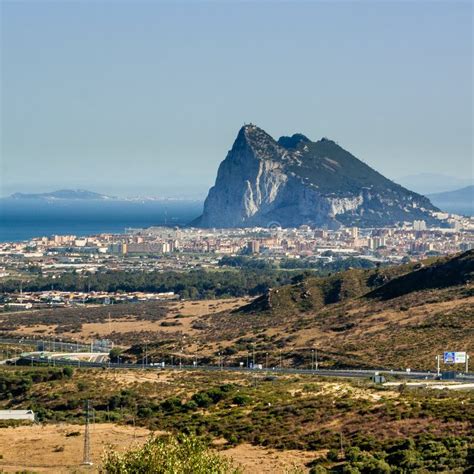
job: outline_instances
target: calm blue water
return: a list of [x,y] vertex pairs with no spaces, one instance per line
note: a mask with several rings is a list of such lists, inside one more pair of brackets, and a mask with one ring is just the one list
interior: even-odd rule
[[56,234],[71,234],[80,236],[101,233],[122,233],[126,227],[147,227],[157,225],[185,225],[201,214],[203,203],[198,201],[147,201],[143,202],[131,201],[45,201],[29,199],[22,200],[5,198],[0,200],[0,241],[19,241],[41,236],[48,236]]

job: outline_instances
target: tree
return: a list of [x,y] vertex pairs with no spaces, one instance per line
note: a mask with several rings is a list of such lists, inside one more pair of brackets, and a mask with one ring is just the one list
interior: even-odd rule
[[120,356],[122,351],[119,348],[115,347],[116,348],[112,348],[109,353],[109,357],[111,362],[118,362],[119,356]]
[[231,461],[209,450],[207,446],[197,438],[193,436],[179,435],[181,436],[151,437],[142,447],[130,449],[123,454],[110,450],[106,453],[103,459],[102,473],[111,474],[126,474],[130,473],[153,474],[206,474],[210,473],[217,474],[235,474],[239,472],[233,465]]

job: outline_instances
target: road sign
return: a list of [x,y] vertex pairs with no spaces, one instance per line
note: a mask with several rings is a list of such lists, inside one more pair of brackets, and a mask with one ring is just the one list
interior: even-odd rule
[[450,364],[465,363],[466,361],[466,352],[444,352],[443,359],[445,364]]

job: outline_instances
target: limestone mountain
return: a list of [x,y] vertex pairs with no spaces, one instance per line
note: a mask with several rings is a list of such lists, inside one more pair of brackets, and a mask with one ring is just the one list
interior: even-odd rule
[[334,142],[326,138],[313,142],[302,134],[296,134],[290,137],[282,137],[277,141],[257,126],[251,124],[242,127],[232,147],[224,161],[220,164],[215,184],[210,190],[205,202],[203,214],[192,224],[201,227],[239,227],[280,225],[284,227],[300,226],[304,224],[336,228],[341,225],[366,227],[388,225],[421,218],[431,223],[436,221],[432,213],[438,211],[427,198],[408,190],[384,177]]

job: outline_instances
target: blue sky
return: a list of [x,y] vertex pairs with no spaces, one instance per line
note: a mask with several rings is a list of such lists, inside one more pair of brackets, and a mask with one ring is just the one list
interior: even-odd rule
[[315,140],[326,135],[390,178],[430,171],[460,177],[472,176],[473,97],[472,92],[472,2],[229,2],[111,1],[1,2],[1,159],[2,173],[0,194],[74,187],[122,195],[205,195],[242,123],[254,122],[275,137],[300,131]]

